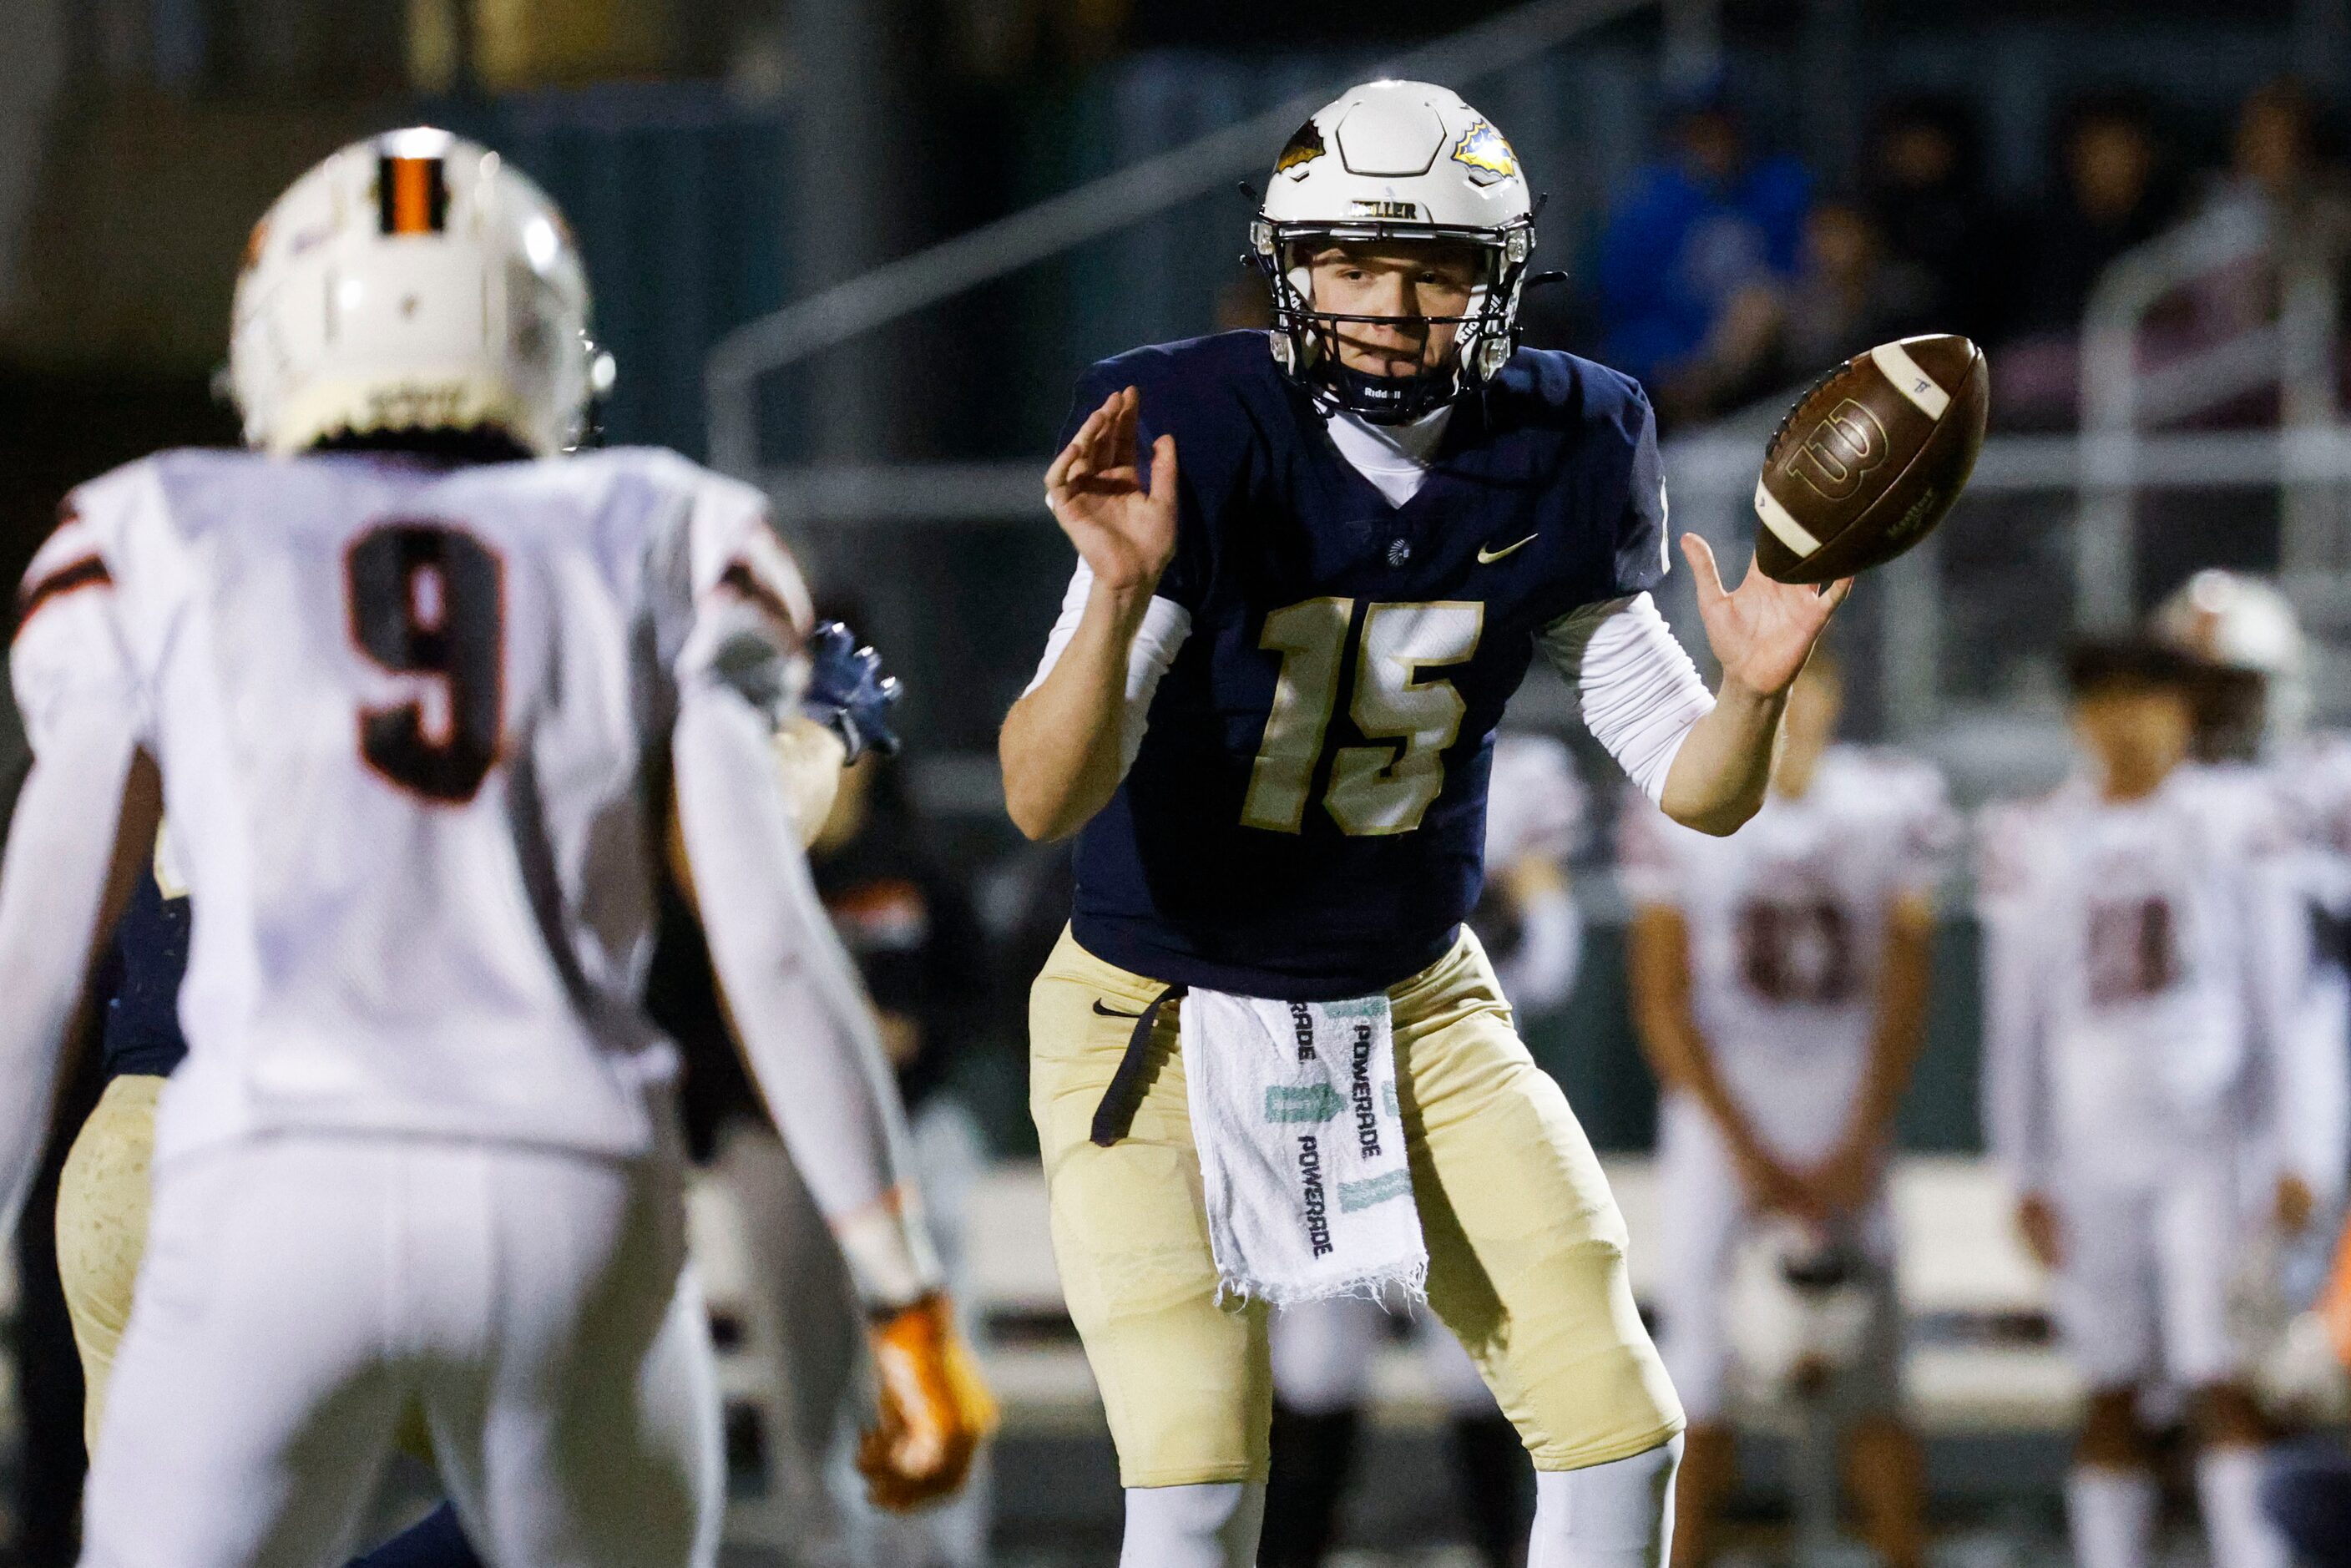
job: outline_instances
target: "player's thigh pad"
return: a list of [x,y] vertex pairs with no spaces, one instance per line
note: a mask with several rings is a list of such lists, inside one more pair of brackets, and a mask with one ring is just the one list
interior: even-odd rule
[[2160,1368],[2157,1333],[2153,1206],[2147,1194],[2134,1187],[2074,1180],[2060,1184],[2057,1202],[2062,1244],[2061,1262],[2052,1281],[2051,1311],[2066,1354],[2092,1390],[2124,1387],[2149,1381]]
[[1092,1118],[1124,1052],[1138,1014],[1165,988],[1089,955],[1066,932],[1030,993],[1031,1104],[1046,1170],[1053,1244],[1065,1297],[1100,1388],[1127,1488],[1264,1479],[1272,1391],[1264,1311],[1259,1304],[1220,1304],[1173,1007],[1164,1009],[1152,1042],[1152,1076],[1128,1136],[1107,1149],[1090,1142]]
[[345,1140],[273,1140],[218,1148],[160,1167],[136,1310],[121,1344],[89,1485],[84,1563],[99,1568],[307,1568],[342,1562],[381,1468],[404,1391],[386,1351],[397,1294],[392,1259],[399,1177],[392,1145]]
[[1541,1470],[1568,1470],[1625,1458],[1657,1447],[1683,1427],[1683,1410],[1635,1308],[1625,1267],[1626,1231],[1597,1159],[1558,1085],[1531,1061],[1477,939],[1466,931],[1450,955],[1390,991],[1402,1107],[1417,1205],[1430,1253],[1429,1300],[1471,1355]]
[[481,1270],[478,1356],[435,1355],[421,1370],[422,1398],[435,1452],[469,1533],[490,1561],[556,1568],[682,1568],[714,1561],[724,1492],[717,1396],[699,1284],[684,1266],[682,1170],[670,1157],[619,1162],[508,1147],[480,1149],[474,1167],[451,1172],[446,1202],[472,1201],[487,1223],[472,1267]]
[[85,1441],[94,1449],[120,1341],[130,1318],[136,1277],[147,1241],[151,1198],[151,1171],[157,1099],[165,1080],[160,1075],[127,1074],[111,1079],[75,1141],[62,1171],[57,1207],[57,1250],[63,1291],[85,1376]]

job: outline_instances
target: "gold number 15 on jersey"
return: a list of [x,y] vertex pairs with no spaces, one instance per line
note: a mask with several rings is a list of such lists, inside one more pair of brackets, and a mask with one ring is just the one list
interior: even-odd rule
[[[1357,837],[1414,831],[1443,787],[1442,753],[1457,737],[1466,704],[1448,680],[1419,678],[1422,668],[1460,664],[1474,655],[1482,630],[1484,605],[1479,602],[1370,603],[1364,611],[1350,716],[1370,745],[1343,747],[1333,756],[1322,803],[1343,832]],[[1244,825],[1281,832],[1299,832],[1332,711],[1356,601],[1320,597],[1277,610],[1267,617],[1259,646],[1283,655],[1276,690],[1241,812]]]

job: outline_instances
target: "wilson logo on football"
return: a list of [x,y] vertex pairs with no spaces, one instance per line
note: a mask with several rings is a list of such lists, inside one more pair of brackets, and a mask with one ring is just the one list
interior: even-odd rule
[[1834,501],[1845,499],[1856,491],[1864,476],[1885,461],[1889,446],[1886,432],[1875,414],[1858,402],[1845,398],[1817,424],[1810,435],[1783,460],[1782,471],[1800,479],[1825,498]]

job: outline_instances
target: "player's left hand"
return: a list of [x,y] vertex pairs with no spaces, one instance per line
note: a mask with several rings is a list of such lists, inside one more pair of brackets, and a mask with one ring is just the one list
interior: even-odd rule
[[1734,681],[1758,695],[1775,696],[1792,685],[1831,615],[1852,591],[1853,579],[1841,579],[1823,591],[1810,586],[1784,584],[1768,578],[1751,563],[1736,590],[1725,590],[1711,547],[1696,533],[1684,533],[1681,545],[1695,575],[1698,603],[1710,646],[1728,684]]
[[802,710],[810,717],[836,732],[846,748],[846,760],[853,762],[867,749],[894,757],[901,744],[893,724],[892,710],[903,694],[899,680],[881,674],[881,657],[871,645],[862,645],[845,623],[827,621],[815,628],[807,641],[811,664],[807,690],[802,695]]
[[2315,1207],[2314,1196],[2307,1183],[2296,1175],[2283,1174],[2278,1177],[2273,1197],[2273,1217],[2278,1228],[2288,1235],[2297,1235],[2310,1224]]
[[876,1506],[902,1512],[952,1494],[961,1486],[979,1442],[996,1428],[998,1411],[972,1354],[955,1326],[951,1303],[943,1293],[935,1292],[878,1322],[870,1333],[879,1386],[879,1419],[862,1439],[856,1462]]

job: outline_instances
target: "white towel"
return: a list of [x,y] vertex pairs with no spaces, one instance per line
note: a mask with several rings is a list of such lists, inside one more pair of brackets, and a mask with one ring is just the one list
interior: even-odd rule
[[1427,1259],[1412,1189],[1397,1095],[1388,1000],[1381,995],[1326,1003],[1286,1002],[1193,989],[1181,1003],[1181,1038],[1193,1131],[1200,1159],[1213,1251],[1223,1291],[1280,1306],[1344,1294],[1372,1295],[1398,1284],[1416,1299],[1424,1292]]

